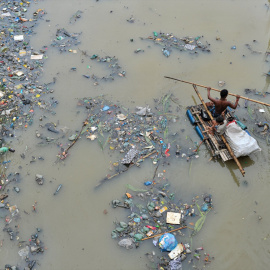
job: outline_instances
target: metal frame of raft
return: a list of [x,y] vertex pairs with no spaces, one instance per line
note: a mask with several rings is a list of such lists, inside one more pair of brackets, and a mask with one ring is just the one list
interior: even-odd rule
[[[187,111],[187,115],[191,123],[191,124],[195,125],[195,129],[200,138],[204,141],[208,149],[210,150],[212,157],[216,158],[220,158],[225,162],[233,159],[222,139],[221,136],[215,133],[214,134],[210,134],[206,129],[207,127],[211,127],[212,125],[212,120],[206,121],[202,119],[201,115],[201,111],[202,109],[205,113],[204,107],[201,103],[200,105],[190,106],[189,106]],[[232,112],[228,112],[226,116],[226,118],[233,116]]]

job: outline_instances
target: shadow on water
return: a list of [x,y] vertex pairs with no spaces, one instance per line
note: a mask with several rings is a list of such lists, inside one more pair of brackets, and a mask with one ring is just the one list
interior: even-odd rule
[[[236,164],[233,160],[228,161],[225,163],[220,160],[219,161],[220,165],[224,168],[225,167],[230,171],[232,178],[238,187],[240,186],[240,179],[244,178],[242,176],[238,177],[236,175],[235,171],[238,170],[239,170],[237,165]],[[239,160],[240,164],[243,166],[243,170],[244,169],[251,166],[255,164],[255,163],[251,158],[247,156],[248,157],[241,157]]]

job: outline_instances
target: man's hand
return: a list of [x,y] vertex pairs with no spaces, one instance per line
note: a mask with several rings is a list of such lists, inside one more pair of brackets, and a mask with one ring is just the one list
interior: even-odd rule
[[240,99],[240,95],[237,95],[236,98],[238,101]]
[[207,91],[210,92],[211,88],[212,87],[207,87]]

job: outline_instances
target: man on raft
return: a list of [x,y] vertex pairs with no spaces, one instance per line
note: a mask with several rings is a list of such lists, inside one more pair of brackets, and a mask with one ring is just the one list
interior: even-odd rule
[[207,89],[208,95],[208,99],[212,102],[207,102],[206,104],[213,116],[215,118],[221,115],[224,111],[226,115],[226,110],[228,106],[232,108],[232,109],[236,109],[239,101],[240,97],[239,95],[236,96],[236,100],[235,104],[233,104],[229,101],[226,99],[228,95],[228,90],[225,89],[221,90],[220,95],[220,99],[215,99],[210,96],[210,92],[211,88],[209,86]]

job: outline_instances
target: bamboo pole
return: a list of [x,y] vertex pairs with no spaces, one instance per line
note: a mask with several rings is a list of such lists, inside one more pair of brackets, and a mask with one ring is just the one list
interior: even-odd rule
[[[128,169],[124,170],[118,172],[113,175],[109,176],[107,176],[103,179],[99,181],[99,183],[94,187],[97,188],[103,184],[105,180],[106,181],[109,180],[127,171],[132,167],[136,164],[135,163],[131,163],[127,168]],[[146,155],[141,157],[140,159],[144,159],[143,160],[156,153],[158,152],[155,150],[151,152]]]
[[181,227],[176,229],[174,229],[170,231],[154,235],[151,236],[146,238],[143,238],[141,241],[147,240],[152,238],[160,236],[166,233],[170,233],[176,231],[186,228],[188,227],[186,226]]
[[[245,175],[245,172],[241,165],[239,161],[234,154],[230,146],[227,141],[223,135],[220,135],[220,137],[221,137],[229,152],[233,158],[237,165],[239,169],[243,176]],[[205,109],[212,121],[214,120],[214,119],[212,115],[209,111],[205,103],[197,89],[196,85],[193,84],[193,87],[198,96],[202,103]]]
[[[212,149],[209,139],[210,136],[208,135],[210,135],[205,126],[199,117],[199,115],[195,114],[195,115],[199,120],[204,129],[204,131],[202,129],[199,125],[197,125],[201,131],[202,133],[205,132],[208,136],[208,138],[203,134],[204,138],[201,142],[201,144],[200,145],[205,141],[208,147],[208,148],[211,152],[212,156],[216,155],[215,154],[213,150]],[[197,146],[196,152],[197,152],[200,146],[198,147]]]
[[[203,127],[207,133],[208,137],[211,139],[212,143],[215,147],[217,150],[217,142],[213,135],[209,132],[207,131],[207,127],[205,123],[203,121],[199,115],[196,115],[196,116],[199,120]],[[209,147],[212,154],[212,156],[216,156],[216,155],[212,149],[210,148],[212,147]],[[205,142],[209,142],[208,143],[210,146],[210,141],[209,139]],[[220,156],[222,157],[221,154]]]
[[71,145],[68,146],[67,149],[66,149],[61,153],[60,158],[62,160],[63,160],[67,157],[68,153],[68,151],[77,141],[81,135],[82,132],[84,127],[88,124],[87,119],[83,122],[83,123],[82,127],[79,133],[75,139],[71,144]]
[[[208,88],[208,86],[206,86],[198,84],[191,82],[186,81],[174,78],[166,76],[163,76],[166,78],[182,82],[198,86],[205,88]],[[268,106],[270,106],[270,104],[263,102],[251,99],[243,96],[238,96],[242,99],[243,99],[253,102],[263,105]],[[212,88],[210,89],[218,92],[220,92],[222,91],[214,88]],[[237,95],[232,93],[228,93],[228,95],[234,96],[237,97]]]

